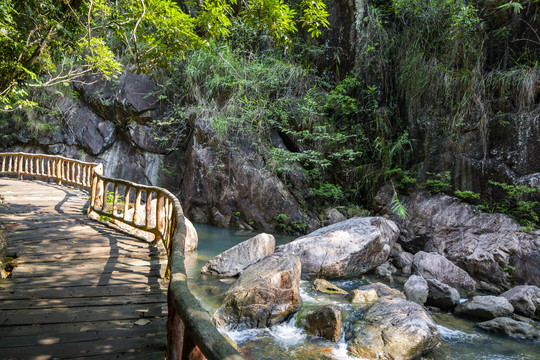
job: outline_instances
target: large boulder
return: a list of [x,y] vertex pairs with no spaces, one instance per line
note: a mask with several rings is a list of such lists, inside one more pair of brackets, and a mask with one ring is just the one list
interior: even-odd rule
[[380,217],[367,217],[365,218],[353,218],[315,231],[292,242],[278,247],[277,252],[294,254],[300,257],[303,271],[316,274],[327,278],[352,277],[361,275],[372,270],[387,260],[391,249],[400,233],[394,222]]
[[245,268],[270,255],[275,251],[275,239],[271,234],[262,233],[245,241],[240,243],[211,259],[201,268],[201,273],[226,277],[236,276],[242,272]]
[[519,321],[506,317],[500,317],[491,320],[479,323],[475,326],[486,331],[491,332],[499,333],[507,335],[511,337],[522,339],[531,340],[539,338],[539,333],[538,329],[534,326],[525,322]]
[[[463,203],[456,198],[440,194],[434,196],[425,191],[418,191],[401,201],[407,209],[409,215],[405,221],[395,217],[394,220],[399,223],[402,234],[400,241],[405,250],[414,253],[419,251],[434,252],[442,255],[465,270],[474,278],[478,280],[478,287],[501,292],[509,289],[515,284],[526,284],[540,286],[540,251],[540,231],[525,233],[519,223],[505,215],[484,213],[475,206]],[[391,195],[383,188],[376,197],[376,205],[381,212],[391,213],[390,209]]]
[[532,318],[535,317],[540,317],[540,288],[533,286],[523,285],[512,288],[500,295],[507,299],[513,306],[516,313]]
[[238,279],[226,293],[222,304],[213,317],[218,325],[233,328],[261,328],[271,326],[282,322],[299,309],[302,303],[299,290],[299,285],[301,273],[301,263],[298,257],[291,254],[273,254],[250,266],[244,270]]
[[370,359],[388,359],[401,360],[417,358],[437,346],[442,339],[436,325],[424,308],[417,304],[398,297],[383,297],[375,302],[366,312],[363,319],[356,324],[353,337],[348,347],[349,351],[356,355]]
[[422,277],[417,275],[411,275],[404,285],[404,291],[408,300],[423,305],[426,301],[428,297],[428,284],[426,280]]
[[457,305],[453,313],[458,316],[475,318],[483,320],[490,320],[499,317],[504,317],[513,313],[514,309],[513,307],[507,299],[503,297],[491,296],[474,296],[472,299]]
[[426,279],[435,279],[441,282],[457,288],[468,294],[474,292],[476,283],[469,275],[468,273],[454,264],[443,256],[436,253],[429,253],[421,251],[414,255],[412,267],[414,274],[419,275]]
[[425,305],[437,307],[443,310],[447,310],[452,309],[458,304],[460,300],[460,296],[458,291],[454,288],[437,280],[433,279],[427,279],[428,291],[428,295]]
[[307,333],[314,336],[321,337],[334,342],[339,341],[341,335],[342,319],[342,312],[340,307],[331,305],[325,305],[327,306],[322,306],[310,312],[306,316],[305,328]]

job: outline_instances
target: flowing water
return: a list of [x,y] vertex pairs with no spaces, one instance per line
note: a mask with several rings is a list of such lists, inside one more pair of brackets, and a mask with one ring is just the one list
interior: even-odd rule
[[[331,295],[319,293],[311,289],[311,282],[305,278],[300,284],[303,303],[301,310],[287,322],[268,329],[255,329],[236,331],[223,331],[240,346],[251,349],[253,359],[261,360],[302,359],[360,359],[347,352],[345,335],[351,331],[345,326],[341,339],[337,344],[307,335],[303,329],[302,320],[307,312],[321,305],[334,304],[341,306],[344,311],[344,324],[348,323],[347,319],[362,317],[363,310],[352,306],[340,295]],[[433,311],[431,315],[437,324],[443,340],[441,346],[423,359],[445,359],[460,360],[473,359],[506,360],[540,360],[540,341],[517,341],[506,337],[489,334],[474,328],[475,321],[455,317],[450,313]],[[222,297],[231,284],[214,277],[201,275],[200,270],[206,261],[238,243],[256,235],[256,233],[195,224],[199,237],[199,249],[186,257],[186,267],[191,291],[211,314],[219,307]],[[368,283],[381,281],[375,277],[366,276],[356,280],[331,281],[336,285],[348,291]],[[276,236],[277,245],[294,240],[292,236]],[[387,284],[402,290],[402,279],[397,278],[395,284]]]

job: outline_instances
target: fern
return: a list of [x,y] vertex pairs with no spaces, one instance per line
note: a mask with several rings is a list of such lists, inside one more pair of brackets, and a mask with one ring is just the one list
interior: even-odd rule
[[399,200],[397,192],[396,192],[394,188],[394,192],[393,194],[391,204],[390,202],[392,212],[402,219],[406,219],[408,217],[408,213],[405,207]]

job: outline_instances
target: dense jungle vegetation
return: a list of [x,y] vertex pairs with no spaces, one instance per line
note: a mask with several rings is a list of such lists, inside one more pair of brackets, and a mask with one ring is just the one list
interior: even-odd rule
[[[173,1],[166,0],[126,1],[95,0],[25,1],[0,0],[0,104],[4,111],[17,113],[29,107],[48,112],[47,103],[36,101],[47,88],[76,97],[69,86],[96,72],[111,80],[125,67],[135,67],[138,71],[152,74],[160,85],[160,98],[168,104],[166,114],[154,123],[181,147],[193,117],[209,119],[215,132],[225,144],[233,144],[240,134],[253,140],[268,167],[291,187],[295,186],[292,178],[301,173],[309,192],[310,206],[321,209],[330,205],[347,207],[352,213],[360,213],[369,206],[379,186],[390,181],[396,191],[394,210],[405,216],[396,194],[421,185],[433,191],[453,193],[488,210],[508,212],[531,229],[537,221],[535,189],[514,184],[493,183],[507,193],[503,201],[453,186],[448,173],[429,174],[420,170],[414,155],[428,143],[411,135],[411,124],[451,137],[459,137],[468,127],[479,127],[486,156],[488,120],[500,114],[531,108],[539,104],[540,52],[540,15],[539,0],[424,0],[366,0],[344,5],[337,0]],[[352,36],[346,45],[327,34],[349,23]],[[287,147],[272,146],[271,133],[277,131]],[[333,14],[336,6],[348,7],[353,17]],[[427,121],[428,117],[440,119],[436,124]]]

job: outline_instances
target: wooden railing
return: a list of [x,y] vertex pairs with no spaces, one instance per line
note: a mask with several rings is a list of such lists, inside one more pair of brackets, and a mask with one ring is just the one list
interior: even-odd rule
[[84,188],[90,188],[92,181],[93,172],[102,172],[102,164],[85,162],[67,158],[60,156],[36,154],[18,153],[0,153],[0,173],[17,175],[21,179],[25,176],[55,179],[60,184],[63,182],[80,186]]
[[94,214],[107,219],[153,234],[154,242],[161,241],[167,251],[168,261],[166,276],[170,277],[168,293],[167,350],[167,358],[177,360],[183,359],[238,360],[242,358],[235,349],[219,332],[213,324],[209,315],[189,290],[184,263],[184,253],[190,250],[188,238],[192,225],[185,217],[179,200],[166,189],[133,183],[125,180],[108,178],[103,175],[103,168],[101,164],[84,162],[59,156],[21,153],[0,153],[0,174],[8,174],[17,175],[21,180],[25,176],[57,180],[58,184],[65,183],[73,184],[90,190],[90,201],[89,216],[95,218]]

